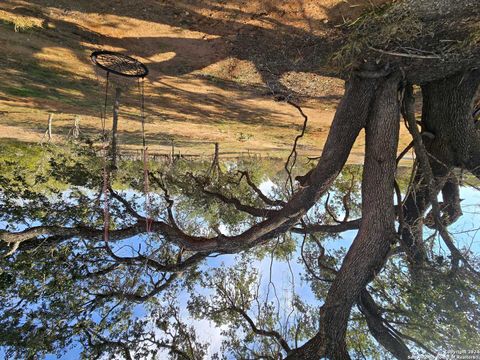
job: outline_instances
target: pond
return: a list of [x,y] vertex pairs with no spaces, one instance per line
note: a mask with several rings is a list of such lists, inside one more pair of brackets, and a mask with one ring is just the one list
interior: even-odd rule
[[[148,175],[141,161],[124,159],[118,162],[116,169],[110,169],[98,152],[87,146],[32,146],[8,144],[1,150],[0,199],[0,355],[8,359],[92,358],[161,359],[280,359],[315,336],[320,327],[321,311],[329,290],[356,235],[361,215],[361,191],[362,165],[347,165],[327,193],[297,222],[280,231],[258,238],[256,242],[242,241],[241,236],[286,205],[298,185],[290,181],[282,160],[250,156],[217,161],[162,158],[148,161]],[[426,253],[422,269],[412,269],[400,242],[393,243],[384,266],[367,287],[369,303],[361,296],[351,311],[348,324],[347,344],[350,357],[357,359],[387,359],[393,356],[379,343],[382,329],[375,321],[375,315],[390,333],[402,338],[416,359],[461,350],[474,350],[480,340],[479,281],[467,273],[464,266],[452,269],[452,257],[435,228],[426,226],[424,232]],[[460,194],[463,215],[448,228],[456,246],[471,266],[478,267],[480,194],[477,181],[463,174]],[[397,170],[398,189],[404,196],[410,189],[411,167],[402,167]],[[305,174],[313,165],[305,159],[299,159],[291,177]],[[218,242],[221,246],[211,246],[211,238]]]

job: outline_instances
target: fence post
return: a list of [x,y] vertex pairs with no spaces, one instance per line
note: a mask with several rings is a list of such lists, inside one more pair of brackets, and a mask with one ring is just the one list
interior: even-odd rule
[[47,139],[47,143],[49,143],[52,139],[52,128],[53,114],[50,113],[48,117],[48,123],[47,128],[45,132],[43,137],[42,138],[41,143],[42,145],[46,137]]

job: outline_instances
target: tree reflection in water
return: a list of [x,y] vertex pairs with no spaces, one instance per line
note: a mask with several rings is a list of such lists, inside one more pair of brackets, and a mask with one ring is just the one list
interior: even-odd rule
[[[346,167],[330,189],[299,222],[267,232],[252,242],[242,234],[255,230],[258,223],[282,211],[289,201],[282,161],[252,157],[227,160],[218,165],[221,171],[213,171],[210,162],[180,159],[171,164],[165,161],[151,162],[150,213],[145,214],[142,163],[125,159],[113,175],[111,192],[109,241],[105,243],[103,229],[102,164],[92,149],[77,145],[67,148],[38,148],[10,144],[2,149],[0,184],[1,243],[0,296],[0,341],[5,358],[42,358],[47,354],[81,353],[84,358],[137,358],[208,359],[212,358],[261,359],[281,359],[316,336],[320,329],[322,306],[360,224],[361,212],[361,166]],[[347,335],[348,351],[353,358],[387,359],[392,353],[401,358],[402,345],[413,354],[431,354],[450,349],[474,349],[480,340],[478,261],[478,247],[474,229],[475,201],[470,198],[463,216],[449,230],[466,264],[460,265],[445,246],[427,213],[425,217],[424,250],[421,266],[414,266],[401,241],[393,243],[383,268],[360,294],[349,316]],[[397,181],[403,195],[410,189],[410,169],[399,167]],[[146,216],[152,217],[151,232],[146,233]],[[299,161],[298,175],[309,170]],[[461,191],[470,194],[474,191],[466,185]],[[464,183],[475,186],[475,180],[466,178]],[[445,200],[443,216],[449,215]]]

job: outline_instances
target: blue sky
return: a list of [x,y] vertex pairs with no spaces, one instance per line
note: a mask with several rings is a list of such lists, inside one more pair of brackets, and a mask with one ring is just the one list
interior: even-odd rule
[[[292,295],[292,290],[303,299],[315,303],[315,299],[309,285],[301,281],[300,274],[305,270],[296,261],[299,256],[298,250],[290,262],[291,270],[287,262],[274,260],[272,264],[269,255],[253,264],[259,271],[262,276],[261,288],[265,294],[269,291],[270,275],[270,266],[272,266],[271,277],[272,282],[276,284],[278,294],[283,303],[287,304]],[[480,250],[480,223],[477,218],[480,211],[480,192],[474,189],[465,187],[461,189],[462,206],[464,213],[463,217],[449,229],[460,247],[468,247],[477,254]],[[220,329],[216,329],[213,324],[205,320],[199,321],[190,318],[184,310],[185,320],[193,325],[198,330],[199,338],[211,345],[210,354],[220,350],[221,338]],[[348,248],[356,234],[356,231],[348,231],[341,234],[340,238],[326,242],[327,249],[335,250],[341,247]],[[235,255],[223,255],[218,257],[208,259],[202,268],[209,269],[221,266],[235,266]],[[78,358],[80,350],[77,346],[67,351],[60,359],[69,360]],[[184,291],[179,294],[179,303],[185,308],[190,296],[188,292]],[[272,192],[273,183],[269,181],[261,184],[261,189],[267,192]],[[145,240],[140,237],[135,237],[128,240],[128,244],[137,244]],[[138,306],[133,316],[144,316],[143,308]],[[4,352],[0,349],[0,358],[5,357]],[[50,355],[46,359],[56,359],[56,356]],[[0,222],[0,228],[4,228],[6,224]],[[118,252],[119,255],[126,255],[123,250]],[[297,236],[300,242],[302,237]],[[295,285],[292,289],[292,281]]]

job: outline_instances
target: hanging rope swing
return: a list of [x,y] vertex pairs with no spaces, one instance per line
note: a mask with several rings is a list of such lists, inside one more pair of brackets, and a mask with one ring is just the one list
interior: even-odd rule
[[[92,61],[100,72],[105,72],[105,94],[104,103],[101,116],[104,160],[103,181],[104,211],[104,239],[108,242],[110,222],[109,201],[110,177],[111,171],[116,169],[117,151],[117,138],[118,118],[122,88],[128,87],[132,87],[132,80],[137,80],[138,91],[140,95],[141,121],[141,125],[143,152],[143,168],[146,222],[146,231],[150,233],[152,221],[150,217],[149,176],[148,159],[148,148],[146,143],[145,130],[145,118],[144,81],[149,72],[148,68],[138,60],[126,55],[120,53],[109,51],[94,51],[90,56]],[[115,83],[115,95],[113,107],[113,117],[111,143],[109,153],[107,150],[109,146],[106,134],[106,124],[109,86],[111,82]],[[110,156],[110,164],[108,165],[108,156]]]

